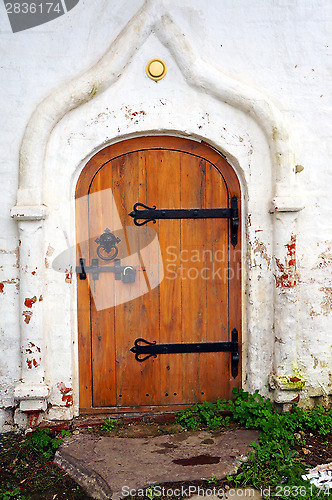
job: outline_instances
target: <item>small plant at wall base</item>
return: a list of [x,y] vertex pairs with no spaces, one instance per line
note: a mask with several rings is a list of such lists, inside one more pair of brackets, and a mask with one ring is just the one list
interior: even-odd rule
[[222,411],[229,411],[227,400],[222,400],[218,398],[217,402],[213,403],[205,401],[200,404],[195,404],[184,410],[177,412],[177,421],[184,426],[192,430],[196,430],[201,427],[205,427],[210,429],[214,429],[223,427],[228,428],[230,423],[230,416],[223,417],[221,414]]
[[115,429],[115,428],[118,424],[117,420],[113,419],[111,419],[110,417],[106,419],[100,427],[102,431],[107,431],[109,432]]
[[233,389],[234,400],[229,401],[218,399],[215,404],[209,403],[196,404],[177,413],[177,419],[183,427],[194,429],[214,427],[220,421],[220,427],[228,427],[230,422],[229,417],[223,418],[219,413],[226,411],[231,413],[231,420],[246,428],[251,428],[260,430],[258,442],[252,444],[253,451],[249,453],[247,461],[243,463],[237,474],[229,478],[239,487],[253,486],[258,489],[271,487],[271,496],[286,499],[290,499],[290,488],[294,488],[301,494],[301,498],[327,498],[319,489],[302,479],[302,475],[306,473],[306,464],[299,458],[298,453],[293,449],[297,445],[305,445],[300,433],[313,431],[323,436],[332,434],[332,408],[328,409],[318,406],[309,412],[294,406],[291,412],[278,413],[269,399],[263,398],[257,391],[252,395],[240,389]]
[[53,436],[49,428],[42,430],[38,429],[29,435],[24,444],[25,446],[29,448],[44,459],[48,460],[53,457],[55,452],[62,443],[62,439],[59,437]]

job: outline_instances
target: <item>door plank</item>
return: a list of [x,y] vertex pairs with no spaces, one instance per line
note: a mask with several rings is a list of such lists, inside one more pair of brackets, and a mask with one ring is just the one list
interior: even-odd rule
[[[206,239],[204,219],[181,220],[181,247],[182,257],[181,261],[182,311],[182,342],[204,342],[206,337],[206,282],[199,276],[203,267],[200,255]],[[205,172],[205,162],[200,160],[184,153],[180,158],[181,166],[181,208],[205,208],[205,189],[206,185]],[[199,401],[204,391],[199,367],[202,356],[200,353],[187,353],[182,355],[183,371],[183,403]]]
[[[181,247],[181,220],[165,220],[160,221],[158,235],[163,258],[164,272],[164,278],[160,285],[160,343],[182,343],[181,316],[182,305],[181,300],[181,281],[178,270]],[[163,158],[158,171],[158,208],[179,208],[181,203],[180,190],[181,173],[180,168],[180,153],[175,151],[163,151]],[[183,366],[181,354],[166,354],[160,357],[160,369],[161,385],[160,404],[177,404],[182,403],[183,397],[182,388]]]
[[[207,239],[205,245],[207,274],[208,278],[206,291],[207,297],[207,342],[213,342],[228,341],[228,242],[228,221],[224,219],[206,219],[206,231]],[[230,353],[205,353],[200,367],[202,375],[205,379],[204,400],[215,401],[218,396],[229,397],[228,388],[228,379],[225,375],[229,369]],[[222,177],[212,164],[206,163],[206,208],[228,207],[228,195],[226,186]]]
[[[122,281],[118,281],[116,287],[117,304],[115,308],[116,340],[115,348],[116,364],[117,400],[117,406],[131,405],[134,397],[138,394],[140,382],[137,368],[132,361],[130,350],[136,337],[137,327],[139,320],[139,302],[137,298],[132,300],[126,301],[126,297],[135,296],[132,285],[125,285]],[[128,208],[138,196],[138,171],[137,167],[138,157],[138,153],[132,153],[121,158],[121,162],[117,162],[117,167],[113,172],[113,186],[114,194],[125,236],[126,247],[126,254],[130,255],[129,241],[127,233],[127,229],[130,223],[128,215]],[[139,273],[134,284],[134,288],[140,286],[141,275]]]
[[[136,338],[141,337],[151,342],[153,341],[160,342],[160,293],[159,286],[160,260],[161,257],[157,248],[154,243],[157,243],[158,236],[159,222],[155,224],[147,224],[139,228],[140,242],[149,241],[148,233],[155,233],[155,240],[146,246],[140,244],[140,256],[142,264],[146,270],[143,276],[149,289],[149,293],[142,295],[138,298],[139,304],[139,321],[136,332]],[[148,205],[154,204],[157,197],[159,178],[158,172],[160,163],[162,161],[163,151],[155,151],[152,155],[150,151],[143,151],[139,153],[138,170],[139,182],[138,195],[136,200]],[[152,405],[157,403],[160,393],[160,357],[156,358],[152,357],[146,361],[141,363],[137,362],[134,358],[134,354],[130,353],[132,362],[135,367],[135,370],[139,370],[138,377],[140,384],[138,392],[134,397],[143,405]],[[134,398],[131,403],[135,404]],[[129,206],[132,208],[133,204]]]
[[[114,300],[114,277],[112,273],[99,273],[99,279],[94,281],[90,273],[88,278],[93,299],[91,305],[92,341],[92,362],[93,406],[99,406],[116,405],[115,380],[115,364],[113,347],[115,338],[114,325],[114,311],[112,307]],[[108,226],[112,233],[116,217],[113,212],[114,206],[110,184],[112,180],[112,168],[101,168],[94,178],[90,188],[89,201],[90,261],[97,258],[101,265],[113,265],[113,263],[100,260],[97,254],[97,244],[94,240],[101,235]]]
[[[88,280],[77,280],[78,309],[78,332],[79,358],[78,362],[79,378],[80,404],[83,408],[92,406],[92,393],[91,389],[92,383],[91,342],[91,334],[90,330],[91,326],[90,301],[91,303],[90,289]],[[77,196],[75,201],[76,209],[76,235],[77,241],[76,252],[77,264],[80,258],[85,258],[87,263],[89,259],[89,235],[88,212],[88,197],[86,193],[85,196]]]

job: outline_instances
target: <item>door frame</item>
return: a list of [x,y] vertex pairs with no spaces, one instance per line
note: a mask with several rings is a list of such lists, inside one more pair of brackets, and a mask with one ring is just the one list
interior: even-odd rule
[[[239,336],[239,350],[240,354],[238,375],[234,381],[230,378],[230,387],[242,388],[242,273],[241,269],[242,253],[242,234],[241,185],[234,169],[218,151],[207,144],[190,139],[164,135],[158,136],[147,136],[125,140],[106,147],[91,157],[81,172],[76,187],[75,199],[85,199],[88,193],[89,187],[96,173],[107,163],[113,159],[136,151],[148,149],[169,149],[191,154],[196,154],[215,166],[224,180],[228,193],[229,201],[233,195],[237,196],[240,222],[238,232],[238,241],[236,247],[232,246],[229,233],[228,250],[228,264],[231,274],[238,277],[229,297],[228,315],[230,321],[228,334],[230,339],[232,329],[237,328]],[[124,407],[93,407],[92,372],[91,320],[90,309],[87,305],[87,299],[91,297],[88,280],[77,279],[78,317],[78,349],[80,414],[106,413],[114,413],[154,411],[175,411],[189,405],[181,404]],[[231,323],[231,318],[235,318]]]

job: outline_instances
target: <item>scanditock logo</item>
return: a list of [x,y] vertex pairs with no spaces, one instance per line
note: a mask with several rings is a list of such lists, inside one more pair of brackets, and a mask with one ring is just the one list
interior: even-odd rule
[[52,1],[48,0],[10,0],[4,0],[6,10],[11,26],[13,33],[19,32],[28,29],[44,24],[63,15],[72,9],[78,4],[80,0],[56,0]]

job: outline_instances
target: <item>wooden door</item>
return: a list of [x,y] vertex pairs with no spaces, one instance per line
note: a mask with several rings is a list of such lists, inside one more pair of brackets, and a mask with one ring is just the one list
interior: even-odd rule
[[98,153],[88,162],[79,179],[76,192],[77,245],[79,258],[85,258],[86,266],[91,265],[92,259],[98,259],[99,266],[114,266],[115,260],[103,261],[98,257],[96,240],[107,228],[120,240],[116,245],[121,266],[130,266],[136,270],[135,283],[125,283],[112,272],[100,272],[97,280],[88,271],[86,280],[78,280],[80,410],[106,407],[125,411],[176,406],[207,400],[213,402],[218,396],[229,398],[233,387],[241,387],[241,360],[237,377],[231,375],[231,352],[181,353],[161,354],[139,363],[130,350],[138,338],[161,344],[228,342],[235,327],[241,336],[241,229],[236,246],[230,243],[230,220],[221,218],[156,220],[137,228],[130,214],[135,202],[166,209],[185,208],[229,208],[233,196],[237,197],[241,214],[241,199],[239,182],[232,168],[221,155],[206,145],[190,140],[172,137],[146,137],[124,141],[108,147]]

